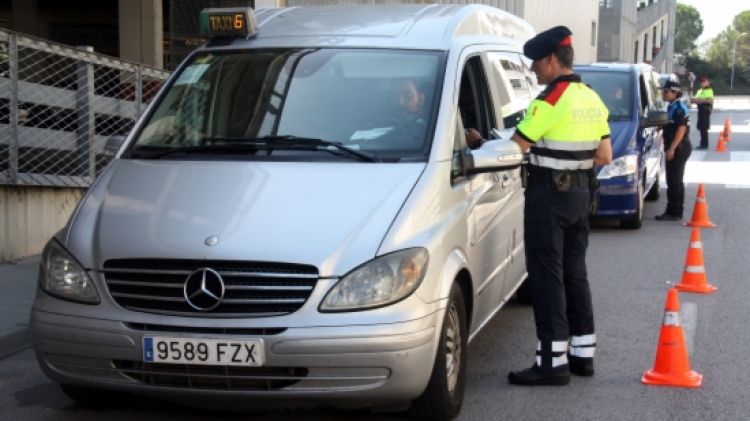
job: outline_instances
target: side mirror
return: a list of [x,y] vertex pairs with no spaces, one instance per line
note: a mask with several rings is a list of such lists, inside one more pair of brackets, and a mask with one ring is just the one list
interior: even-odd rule
[[105,144],[103,153],[108,156],[112,156],[116,155],[124,143],[126,138],[120,135],[113,135],[107,139]]
[[500,171],[513,169],[519,167],[522,163],[524,155],[521,149],[516,142],[508,139],[498,139],[485,142],[480,148],[469,152],[470,160],[467,170],[467,174],[475,174],[479,173]]
[[642,128],[661,126],[668,124],[668,115],[666,111],[660,110],[649,110],[645,119],[646,120],[642,120],[641,125]]

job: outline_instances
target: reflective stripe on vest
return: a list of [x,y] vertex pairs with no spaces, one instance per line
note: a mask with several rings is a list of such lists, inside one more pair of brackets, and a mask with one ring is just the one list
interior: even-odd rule
[[608,110],[599,97],[591,88],[580,82],[578,75],[562,76],[546,89],[544,93],[532,102],[524,118],[517,126],[517,133],[523,138],[532,143],[529,156],[530,164],[557,170],[585,170],[593,168],[593,157],[601,139],[609,137]]

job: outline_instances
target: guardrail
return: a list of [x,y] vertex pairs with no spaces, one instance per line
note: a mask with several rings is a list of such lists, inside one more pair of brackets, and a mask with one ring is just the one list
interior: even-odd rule
[[111,135],[126,135],[147,105],[170,72],[116,59],[87,50],[63,45],[5,30],[0,30],[0,185],[54,186],[87,187],[110,159],[102,153],[106,139]]

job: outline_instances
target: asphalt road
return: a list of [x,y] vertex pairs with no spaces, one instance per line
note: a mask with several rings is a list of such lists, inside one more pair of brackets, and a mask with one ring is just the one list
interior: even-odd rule
[[[518,388],[506,383],[507,371],[531,365],[535,343],[531,308],[513,303],[503,310],[471,344],[466,398],[460,420],[534,419],[541,420],[745,420],[750,412],[747,385],[750,363],[747,357],[748,311],[750,300],[750,260],[747,256],[750,219],[750,112],[733,112],[733,132],[728,154],[695,152],[687,169],[686,211],[691,214],[698,182],[705,183],[710,218],[718,227],[701,231],[708,280],[719,289],[712,295],[680,294],[681,314],[693,369],[704,376],[701,389],[683,389],[645,386],[640,383],[641,376],[653,363],[668,282],[680,281],[691,230],[675,222],[657,222],[652,217],[665,209],[665,191],[657,203],[647,203],[643,228],[638,231],[624,231],[607,224],[597,224],[591,235],[588,261],[597,325],[597,374],[592,378],[574,378],[568,387]],[[140,398],[124,397],[120,406],[95,410],[79,407],[65,397],[58,388],[41,374],[29,349],[0,360],[0,420],[176,420],[243,419],[266,420],[397,420],[397,416],[364,412],[339,412],[302,410],[265,412],[250,415],[211,412]],[[719,126],[729,113],[714,112],[713,123]],[[711,148],[715,146],[717,133],[711,134]],[[693,129],[692,142],[697,145],[698,135]]]

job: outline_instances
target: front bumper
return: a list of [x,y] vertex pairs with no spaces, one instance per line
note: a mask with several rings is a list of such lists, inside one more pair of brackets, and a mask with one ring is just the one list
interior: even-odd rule
[[[160,316],[146,314],[142,323],[131,323],[56,313],[34,306],[31,317],[31,337],[37,360],[47,376],[59,383],[130,392],[207,407],[237,409],[296,404],[309,404],[349,408],[398,404],[415,398],[424,390],[431,375],[444,309],[440,308],[421,318],[401,323],[268,329],[262,329],[250,334],[236,328],[219,329],[213,332],[182,326],[160,324]],[[265,366],[257,369],[226,370],[222,367],[182,366],[143,363],[142,339],[144,335],[220,338],[260,338],[264,340]]]
[[597,204],[596,212],[594,216],[601,218],[608,218],[619,219],[628,217],[633,215],[638,211],[639,201],[638,178],[634,175],[628,175],[599,181],[599,187],[596,192]]

